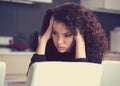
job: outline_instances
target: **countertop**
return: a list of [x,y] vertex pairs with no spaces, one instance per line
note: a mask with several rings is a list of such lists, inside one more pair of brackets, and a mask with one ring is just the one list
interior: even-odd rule
[[19,51],[21,52],[14,51],[16,52],[0,52],[0,55],[31,55],[35,53],[36,52],[27,52]]

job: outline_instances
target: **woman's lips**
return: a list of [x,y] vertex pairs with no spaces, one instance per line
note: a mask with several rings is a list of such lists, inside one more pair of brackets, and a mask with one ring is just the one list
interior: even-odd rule
[[65,47],[59,46],[57,46],[58,49],[63,50],[65,49]]

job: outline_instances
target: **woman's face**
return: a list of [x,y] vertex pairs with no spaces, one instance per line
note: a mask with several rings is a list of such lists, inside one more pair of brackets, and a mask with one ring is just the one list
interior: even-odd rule
[[72,46],[74,42],[74,36],[72,34],[67,28],[64,23],[55,21],[54,20],[52,32],[52,37],[54,44],[58,51],[59,52],[61,53],[68,52],[70,51]]

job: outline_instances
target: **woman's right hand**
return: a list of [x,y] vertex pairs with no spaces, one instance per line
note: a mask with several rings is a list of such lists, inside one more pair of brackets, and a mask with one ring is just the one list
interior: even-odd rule
[[50,22],[48,27],[46,31],[40,39],[43,41],[47,41],[46,42],[51,38],[52,27],[53,27],[54,18],[53,15],[50,19]]
[[45,55],[45,50],[47,42],[51,37],[52,28],[53,26],[54,18],[53,15],[50,19],[50,22],[48,27],[46,31],[41,38],[39,35],[38,40],[38,46],[36,52],[38,54]]

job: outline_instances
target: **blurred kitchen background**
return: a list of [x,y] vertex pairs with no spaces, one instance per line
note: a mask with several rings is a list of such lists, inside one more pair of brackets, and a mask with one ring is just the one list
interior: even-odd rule
[[[120,3],[120,1],[118,0],[54,0],[51,2],[44,2],[47,0],[0,0],[0,51],[35,51],[37,44],[37,36],[41,29],[43,18],[47,9],[50,8],[55,7],[55,6],[64,2],[75,2],[83,5],[89,8],[95,13],[102,25],[102,26],[104,29],[109,42],[109,47],[112,52],[120,52],[120,29],[120,5],[117,4]],[[111,31],[112,33],[112,38],[111,36]],[[31,2],[32,1],[34,2]],[[111,40],[112,39],[112,42]]]
[[[5,86],[25,86],[26,76],[31,58],[33,54],[36,49],[37,45],[37,37],[41,29],[41,27],[45,13],[48,8],[52,8],[59,4],[66,2],[75,2],[83,5],[87,7],[93,11],[96,15],[101,23],[103,28],[105,31],[107,38],[109,42],[109,48],[111,53],[107,54],[109,55],[104,56],[104,60],[107,60],[120,61],[120,4],[119,6],[120,0],[0,0],[0,61],[2,61],[6,63],[6,68],[7,66],[6,73],[5,82]],[[13,51],[15,52],[10,52]]]

